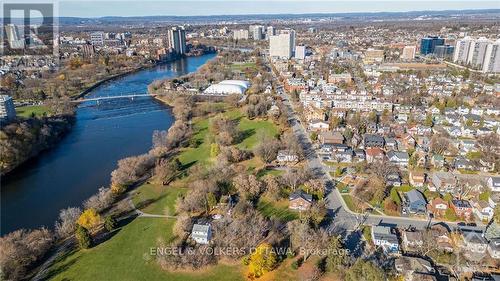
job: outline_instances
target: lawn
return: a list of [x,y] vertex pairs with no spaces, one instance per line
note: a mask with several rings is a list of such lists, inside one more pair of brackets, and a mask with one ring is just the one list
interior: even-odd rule
[[183,150],[179,156],[179,159],[183,165],[191,165],[199,162],[200,163],[207,164],[210,159],[210,145],[207,140],[208,136],[208,126],[209,122],[208,119],[197,119],[194,123],[194,130],[195,132],[192,139],[200,144],[196,147],[190,147]]
[[59,258],[50,270],[48,279],[55,280],[77,280],[81,281],[110,280],[168,280],[172,281],[191,280],[243,280],[241,265],[226,265],[222,264],[195,272],[171,272],[163,271],[157,264],[153,256],[150,256],[150,247],[156,247],[159,238],[167,241],[171,239],[174,220],[158,218],[136,218],[109,240],[93,248],[86,250],[80,250]]
[[243,135],[242,141],[236,145],[241,149],[251,150],[258,144],[259,138],[262,134],[272,137],[276,136],[278,133],[278,129],[271,121],[255,119],[251,120],[243,116],[243,115],[239,109],[235,109],[225,113],[226,117],[239,121],[238,128]]
[[279,176],[283,174],[284,174],[285,171],[281,170],[269,169],[262,169],[257,173],[257,177],[261,178],[262,177],[267,176],[265,175]]
[[344,200],[347,206],[351,211],[356,212],[358,213],[362,211],[359,207],[359,205],[357,201],[358,200],[354,198],[350,195],[342,195],[342,197]]
[[266,217],[271,218],[276,218],[286,222],[298,219],[299,213],[289,209],[288,206],[288,201],[284,200],[272,202],[268,200],[261,198],[257,205],[257,209],[260,213]]
[[231,67],[231,70],[235,70],[242,71],[246,69],[247,68],[255,68],[256,66],[255,62],[246,62],[242,63],[232,63],[230,67]]
[[132,200],[135,206],[142,211],[146,213],[164,215],[162,214],[171,215],[175,215],[175,203],[178,197],[186,193],[186,188],[178,187],[173,184],[167,186],[163,186],[158,184],[144,184],[136,189],[133,195]]
[[16,112],[17,116],[21,117],[28,118],[32,117],[33,115],[36,117],[40,117],[49,114],[50,112],[48,107],[40,105],[41,106],[28,106],[18,107],[16,108]]
[[[234,109],[224,113],[225,116],[234,120],[238,120],[238,128],[243,135],[242,140],[236,145],[241,149],[252,149],[257,145],[260,134],[265,134],[269,136],[274,136],[278,133],[278,129],[276,127],[271,121],[261,120],[250,120],[242,115],[239,109]],[[211,160],[210,155],[210,144],[209,119],[196,119],[194,122],[194,130],[193,141],[198,143],[197,147],[191,147],[183,149],[179,156],[179,160],[185,165],[191,166],[196,163],[209,164]]]

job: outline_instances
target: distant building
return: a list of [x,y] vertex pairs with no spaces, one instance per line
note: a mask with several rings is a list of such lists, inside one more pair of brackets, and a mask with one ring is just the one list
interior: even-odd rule
[[0,95],[0,122],[6,122],[10,121],[16,117],[16,113],[13,101],[11,97],[7,95]]
[[269,37],[269,52],[271,57],[274,57],[288,59],[293,57],[295,49],[295,31],[289,29],[288,32],[282,32],[281,34],[272,36]]
[[420,54],[423,55],[433,54],[435,50],[435,47],[438,46],[444,45],[444,38],[442,38],[435,36],[429,36],[431,37],[426,37],[421,39],[420,50]]
[[480,70],[485,73],[496,73],[500,72],[500,38],[494,42],[488,39],[484,38],[475,39],[468,36],[458,40],[457,41],[453,56],[453,61],[460,64],[467,65]]
[[90,40],[92,45],[97,46],[103,46],[104,44],[104,32],[100,31],[96,32],[94,32],[90,34]]
[[491,41],[483,37],[471,42],[470,45],[468,54],[466,64],[477,68],[482,68],[483,64],[485,60],[486,51],[489,44],[491,44]]
[[364,57],[363,62],[366,64],[379,63],[383,62],[384,58],[384,50],[377,50],[372,48],[368,48],[364,53]]
[[185,31],[184,27],[180,26],[178,27],[173,27],[168,31],[167,35],[168,47],[174,52],[180,55],[182,55],[186,53],[186,38]]
[[236,40],[245,40],[249,39],[249,31],[245,29],[241,29],[239,30],[234,30],[233,33],[233,38]]
[[416,46],[405,46],[403,49],[401,57],[402,60],[412,61],[415,57],[416,50]]
[[444,58],[444,59],[452,57],[454,52],[454,46],[446,45],[442,45],[440,46],[436,46],[435,48],[434,55],[438,58]]
[[276,31],[274,27],[272,26],[268,26],[266,32],[266,33],[268,40],[270,36],[272,36],[276,35]]
[[26,47],[25,46],[25,41],[22,37],[17,26],[13,24],[7,24],[5,27],[6,34],[7,38],[10,48],[14,49],[18,49]]
[[249,28],[250,33],[252,34],[252,38],[255,40],[262,40],[263,38],[263,33],[264,27],[260,25],[251,25]]
[[495,42],[488,45],[486,50],[485,57],[483,65],[482,72],[489,73],[499,73],[500,71],[500,39],[499,39],[495,41]]
[[455,48],[453,57],[453,61],[457,63],[465,63],[467,60],[470,46],[473,41],[473,38],[469,37],[464,37],[464,38],[457,40]]
[[205,88],[204,94],[209,95],[221,95],[223,96],[233,94],[238,94],[243,95],[251,84],[247,81],[239,80],[224,80],[219,83],[211,85],[206,89]]
[[200,244],[208,244],[211,238],[211,227],[210,225],[198,224],[194,224],[192,229],[191,236],[193,240]]
[[306,47],[304,46],[296,46],[295,51],[295,57],[298,59],[303,59],[301,60],[305,59],[306,53]]

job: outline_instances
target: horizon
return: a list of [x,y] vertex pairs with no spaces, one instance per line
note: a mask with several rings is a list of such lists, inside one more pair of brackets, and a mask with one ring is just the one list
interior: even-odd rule
[[[166,1],[156,0],[137,3],[129,1],[118,0],[118,1],[84,1],[59,1],[59,17],[92,18],[115,17],[185,17],[232,16],[279,15],[324,14],[383,13],[431,12],[478,10],[495,10],[500,9],[500,5],[495,1],[477,1],[472,2],[466,1],[422,1],[416,2],[404,0],[400,1],[306,1],[297,0],[293,1],[261,1],[228,1],[224,0],[212,1],[197,0],[193,1]],[[193,3],[197,4],[196,9],[191,8]],[[236,3],[239,5],[227,5]],[[353,4],[357,4],[354,9]],[[175,9],[170,8],[175,5]]]

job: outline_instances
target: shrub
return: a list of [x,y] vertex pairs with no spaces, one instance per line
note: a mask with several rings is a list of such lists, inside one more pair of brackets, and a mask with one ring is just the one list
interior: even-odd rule
[[116,221],[114,217],[111,215],[110,215],[105,218],[104,226],[107,231],[111,231],[115,229],[116,225]]
[[91,247],[92,241],[91,237],[87,229],[83,227],[80,225],[78,225],[75,235],[79,245],[82,249],[87,249]]

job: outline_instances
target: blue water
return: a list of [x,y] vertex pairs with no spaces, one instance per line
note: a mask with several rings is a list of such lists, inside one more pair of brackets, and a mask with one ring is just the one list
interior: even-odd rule
[[[34,228],[42,226],[52,228],[61,209],[73,206],[81,206],[82,202],[96,192],[99,187],[109,185],[110,173],[114,170],[118,159],[147,152],[152,145],[152,131],[157,130],[167,130],[173,122],[170,109],[149,96],[132,99],[118,99],[96,102],[88,102],[81,104],[77,110],[76,122],[73,128],[58,145],[20,167],[7,177],[1,179],[1,235],[20,228]],[[167,77],[175,77],[194,71],[215,55],[187,58],[153,68],[140,71],[102,85],[87,95],[89,97],[124,95],[135,93],[146,93],[148,84],[155,80]]]

